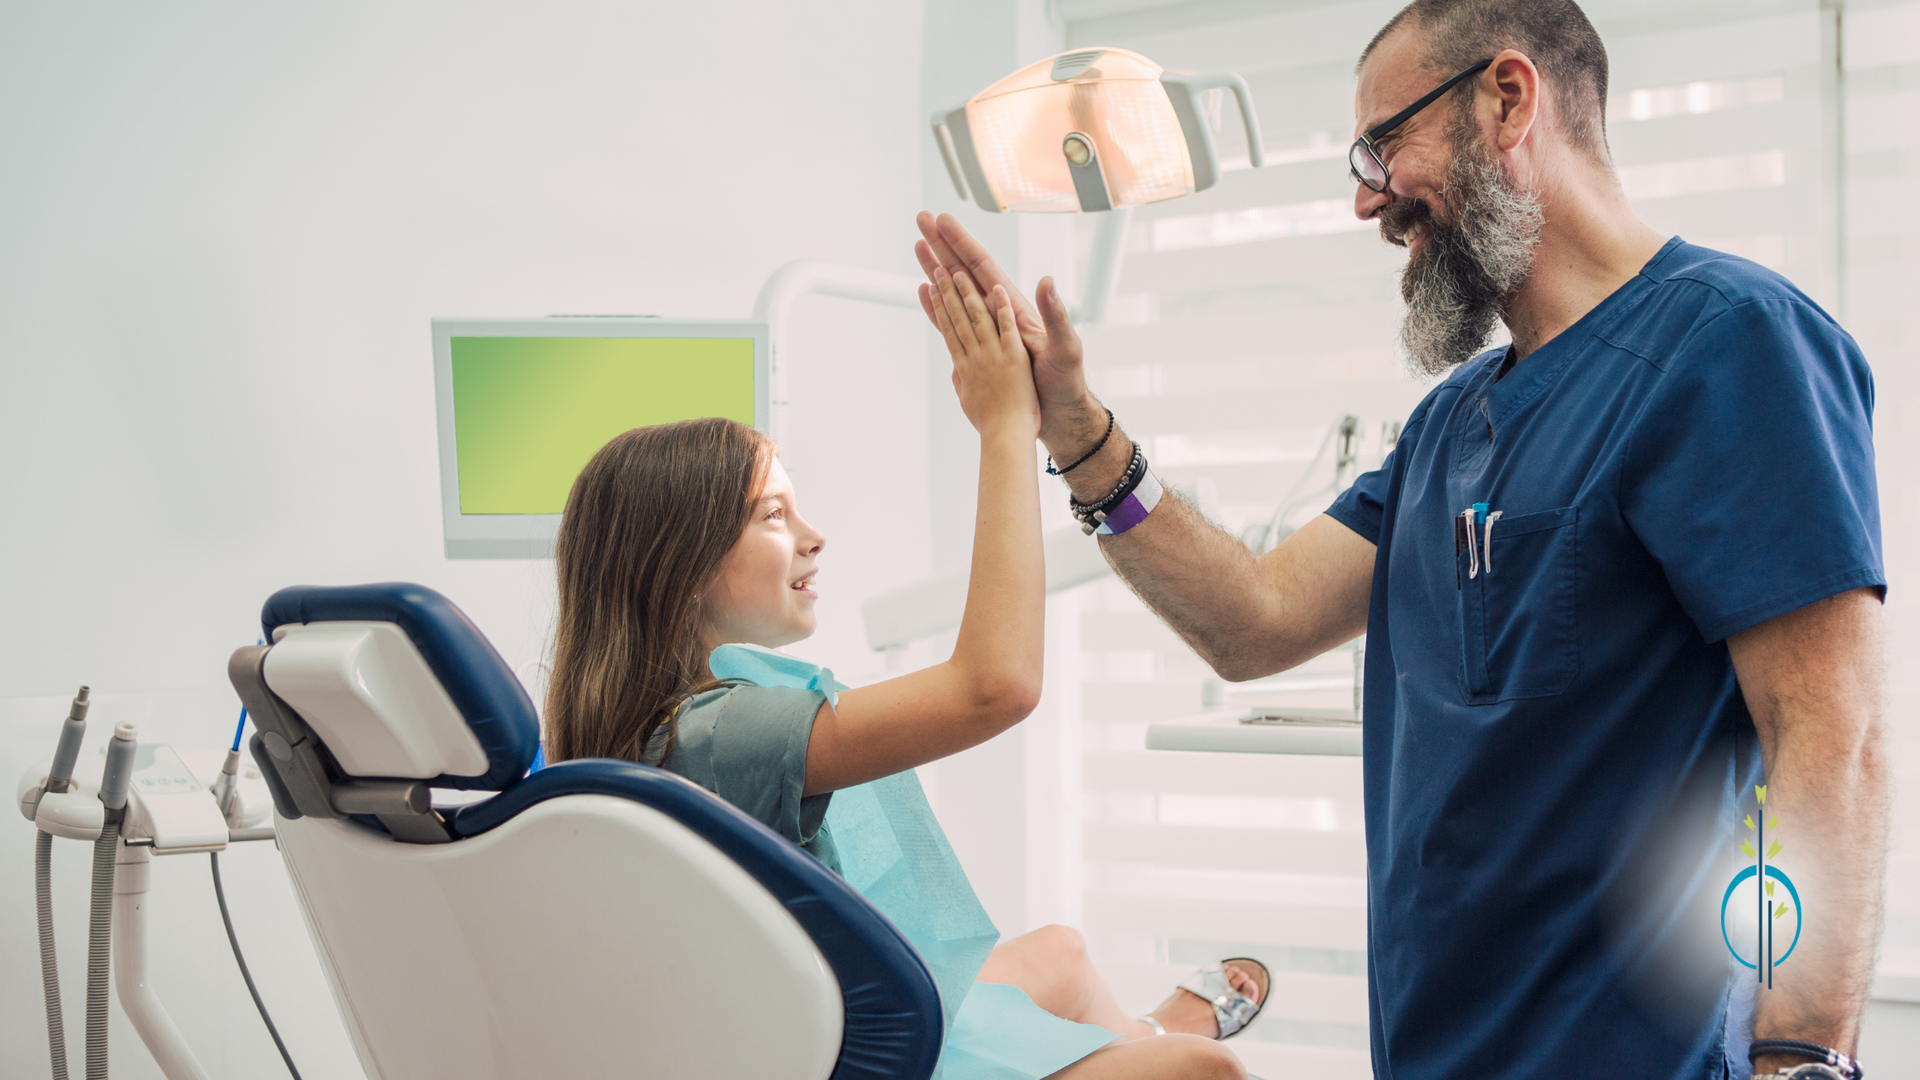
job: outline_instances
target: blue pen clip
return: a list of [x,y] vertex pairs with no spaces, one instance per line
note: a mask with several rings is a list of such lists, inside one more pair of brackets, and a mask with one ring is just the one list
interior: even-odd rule
[[[1504,511],[1492,508],[1492,503],[1477,502],[1458,513],[1467,525],[1467,550],[1473,554],[1467,568],[1467,578],[1480,577],[1480,569],[1484,568],[1490,576],[1494,571],[1494,525]],[[1476,547],[1475,541],[1475,524],[1483,530]]]

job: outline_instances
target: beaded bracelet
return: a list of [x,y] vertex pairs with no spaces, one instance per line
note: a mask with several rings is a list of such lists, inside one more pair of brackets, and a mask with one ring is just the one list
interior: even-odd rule
[[1116,503],[1137,480],[1138,475],[1145,467],[1144,453],[1139,444],[1134,441],[1129,463],[1114,486],[1101,498],[1089,503],[1082,503],[1071,497],[1069,501],[1070,510],[1078,517],[1085,517],[1097,512],[1103,512]]
[[[1092,503],[1082,504],[1070,497],[1070,510],[1081,523],[1084,533],[1091,534],[1102,527],[1109,517],[1140,485],[1144,477],[1149,475],[1143,449],[1134,441],[1132,455],[1128,466],[1114,487],[1102,498]],[[1102,535],[1112,535],[1138,522],[1131,522],[1120,530],[1106,530]],[[1157,503],[1159,484],[1155,482],[1154,502]]]
[[1050,454],[1047,458],[1046,472],[1050,475],[1063,476],[1083,464],[1101,450],[1110,438],[1115,426],[1115,416],[1109,407],[1108,411],[1108,423],[1105,431],[1099,441],[1079,459],[1063,469],[1056,467]]

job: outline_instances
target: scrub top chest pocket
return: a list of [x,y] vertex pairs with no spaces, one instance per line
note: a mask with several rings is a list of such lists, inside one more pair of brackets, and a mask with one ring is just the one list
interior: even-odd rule
[[[1578,558],[1577,506],[1515,516],[1500,515],[1488,536],[1479,528],[1474,539],[1481,551],[1459,553],[1461,645],[1465,695],[1469,705],[1560,694],[1571,684],[1579,669],[1576,609]],[[1476,564],[1470,577],[1469,562]]]

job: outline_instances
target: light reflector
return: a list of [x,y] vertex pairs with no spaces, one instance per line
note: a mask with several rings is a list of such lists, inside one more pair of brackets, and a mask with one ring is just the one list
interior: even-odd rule
[[[994,83],[959,108],[934,116],[934,131],[958,190],[990,211],[1067,212],[1128,207],[1173,198],[1211,187],[1219,175],[1212,134],[1200,94],[1225,88],[1235,93],[1248,132],[1251,162],[1258,166],[1264,158],[1246,84],[1236,74],[1186,75],[1166,72],[1151,60],[1125,49],[1095,48],[1066,53],[1034,63]],[[1079,143],[1076,135],[1092,142],[1091,168]]]

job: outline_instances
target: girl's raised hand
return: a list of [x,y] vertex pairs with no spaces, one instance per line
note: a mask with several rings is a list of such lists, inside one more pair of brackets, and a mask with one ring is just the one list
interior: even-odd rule
[[977,431],[987,435],[990,430],[1008,429],[1037,439],[1041,419],[1029,356],[1020,336],[1011,297],[999,284],[984,298],[966,272],[953,273],[936,268],[934,285],[922,285],[923,299],[944,338],[954,364],[952,378],[964,413]]

